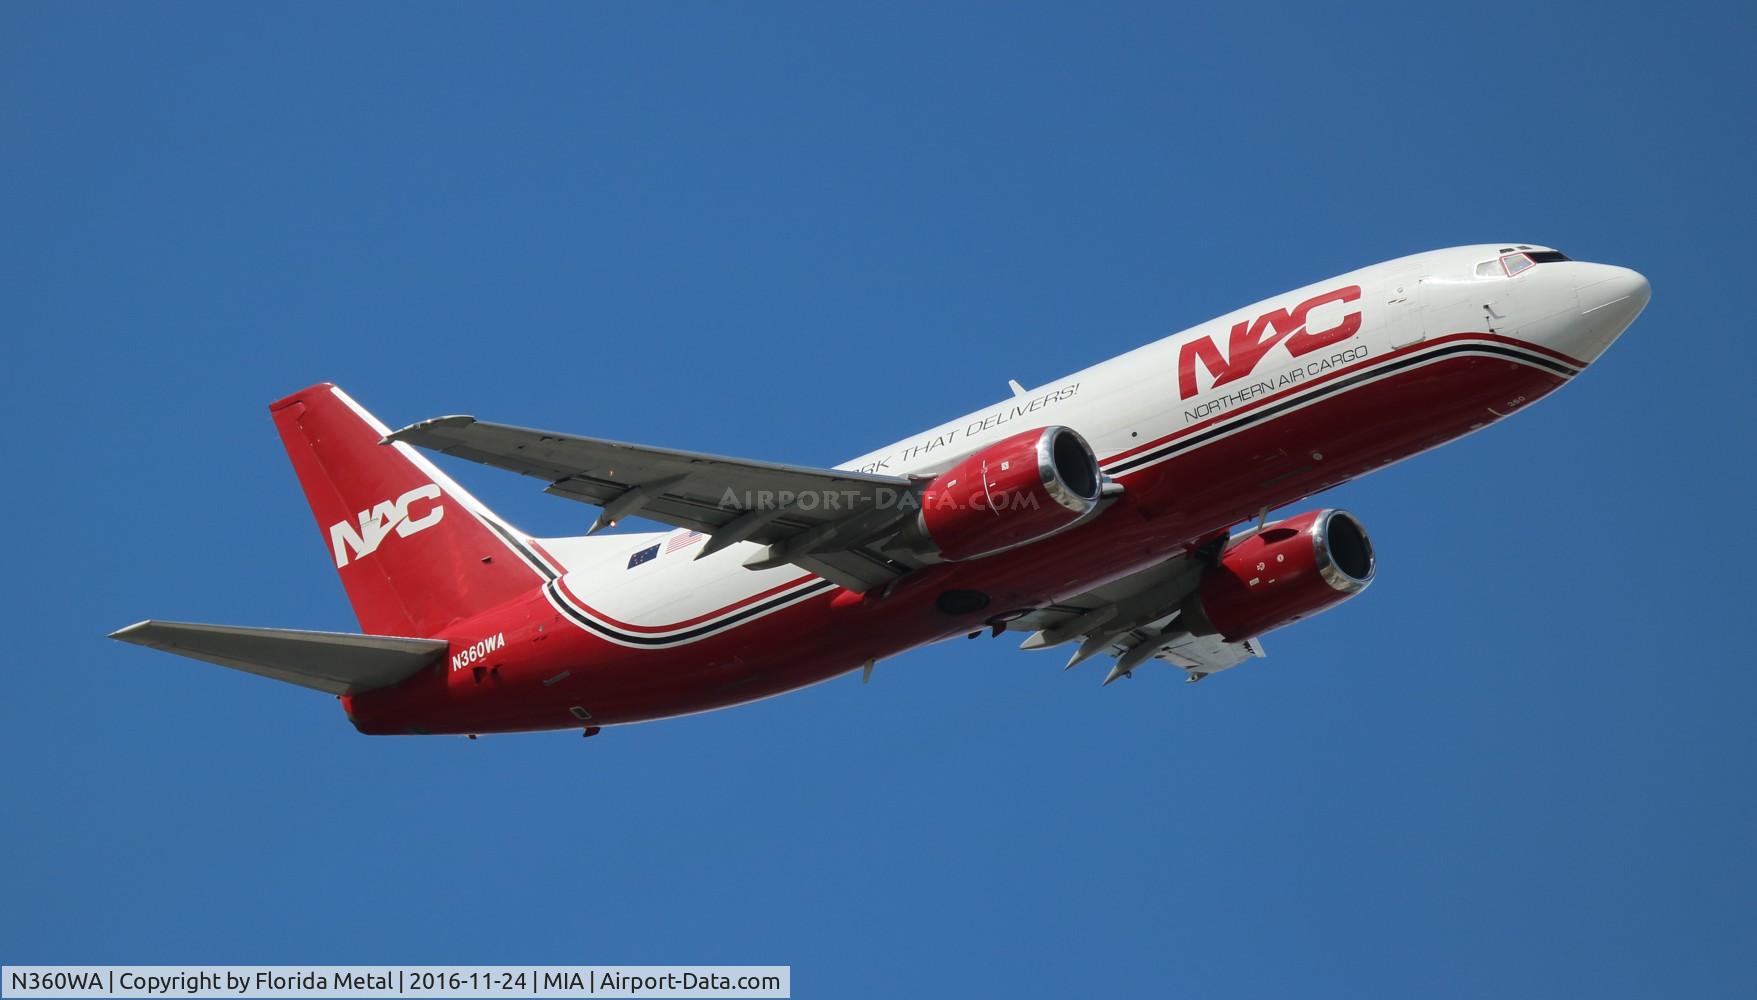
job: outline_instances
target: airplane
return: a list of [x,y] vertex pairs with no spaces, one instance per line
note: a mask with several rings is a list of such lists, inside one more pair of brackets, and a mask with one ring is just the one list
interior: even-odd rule
[[[1649,303],[1650,282],[1630,268],[1572,260],[1552,247],[1511,243],[1457,247],[1403,257],[1283,293],[1033,389],[1010,380],[1011,397],[828,469],[671,450],[444,415],[393,431],[327,382],[288,395],[269,409],[364,634],[142,621],[111,637],[333,694],[361,734],[476,734],[616,726],[701,712],[773,696],[858,670],[868,681],[878,660],[958,635],[1023,633],[1022,649],[1071,648],[1067,667],[1107,656],[1106,685],[1154,661],[1197,681],[1263,655],[1263,634],[1342,604],[1374,581],[1376,553],[1360,519],[1331,507],[1270,520],[1270,512],[1498,422],[1548,395],[1595,362]],[[548,493],[601,508],[582,537],[537,539],[515,529],[446,475],[419,448],[539,478]],[[671,531],[604,534],[602,529],[637,514]]]

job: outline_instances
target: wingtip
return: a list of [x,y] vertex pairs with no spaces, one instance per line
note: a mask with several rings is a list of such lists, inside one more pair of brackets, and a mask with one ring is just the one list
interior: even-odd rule
[[448,415],[418,422],[393,431],[380,440],[380,445],[401,442],[429,430],[442,427],[451,428],[468,426],[476,422],[476,418],[470,415]]
[[142,620],[108,634],[106,638],[126,642],[136,642],[132,635],[152,625],[153,620]]

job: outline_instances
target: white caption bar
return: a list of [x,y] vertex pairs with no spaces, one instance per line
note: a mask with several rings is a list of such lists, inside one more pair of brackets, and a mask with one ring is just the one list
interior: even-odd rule
[[790,997],[790,966],[568,966],[492,967],[394,966],[5,966],[0,969],[0,997],[76,998],[169,997],[205,998],[574,997],[719,998]]

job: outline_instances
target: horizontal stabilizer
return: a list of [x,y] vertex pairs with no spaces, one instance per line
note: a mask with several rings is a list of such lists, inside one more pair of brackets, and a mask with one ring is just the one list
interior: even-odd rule
[[149,619],[110,634],[112,638],[334,694],[355,693],[390,686],[410,677],[442,658],[449,645],[443,640],[155,621]]

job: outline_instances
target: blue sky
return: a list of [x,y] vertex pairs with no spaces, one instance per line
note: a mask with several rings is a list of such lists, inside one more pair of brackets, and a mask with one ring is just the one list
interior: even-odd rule
[[[0,954],[5,963],[790,963],[797,996],[1144,994],[1199,996],[1751,996],[1757,928],[1756,679],[1748,639],[1753,491],[1749,359],[1753,7],[1680,3],[1350,8],[813,5],[0,6],[0,286],[9,552]],[[1286,288],[1409,251],[1488,240],[1529,240],[1648,273],[1653,305],[1587,376],[1513,421],[1330,494],[1365,520],[1381,553],[1380,581],[1356,602],[1267,641],[1271,659],[1188,689],[1164,671],[1110,687],[1006,640],[951,641],[790,696],[726,712],[604,733],[484,739],[365,739],[326,697],[108,642],[104,633],[145,616],[351,631],[355,626],[264,408],[288,390],[330,378],[394,425],[447,412],[768,460],[831,464],[978,406]],[[594,514],[513,475],[452,464],[455,475],[514,522],[542,535],[582,532]]]

